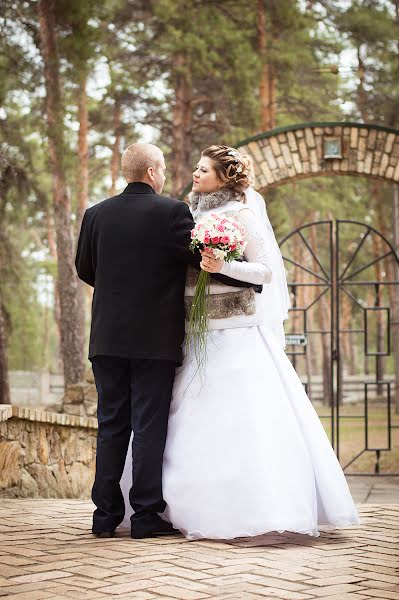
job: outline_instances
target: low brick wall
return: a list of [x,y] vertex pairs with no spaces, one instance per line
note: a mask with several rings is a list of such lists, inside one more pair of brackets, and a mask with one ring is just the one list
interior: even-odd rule
[[0,497],[7,498],[17,497],[70,498],[89,498],[94,476],[97,429],[97,419],[86,417],[81,417],[7,405],[1,405],[0,410]]

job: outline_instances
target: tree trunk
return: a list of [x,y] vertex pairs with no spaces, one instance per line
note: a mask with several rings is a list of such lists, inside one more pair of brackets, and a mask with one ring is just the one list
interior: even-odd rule
[[[389,288],[392,313],[392,344],[394,359],[395,387],[395,412],[399,415],[399,285],[391,285]],[[393,220],[393,230],[394,248],[399,258],[399,195],[398,186],[395,184],[393,191]],[[392,258],[391,263],[392,274],[391,279],[395,281],[399,281],[399,266],[396,260]]]
[[[366,304],[367,308],[369,308],[373,307],[374,303],[373,296],[373,292],[371,288],[367,286]],[[371,371],[370,362],[371,357],[365,354],[364,355],[364,371],[365,375],[369,375]]]
[[[312,367],[314,362],[312,349],[313,335],[307,335],[307,344],[305,348],[305,360],[306,364],[307,384],[307,394],[312,401]],[[304,287],[304,308],[310,305],[312,301],[312,291],[310,287]],[[314,330],[313,322],[314,322],[312,310],[307,313],[307,330]]]
[[[323,386],[324,404],[331,407],[333,403],[332,388],[332,384],[331,363],[332,359],[331,355],[330,340],[331,334],[323,333],[321,334],[322,354],[322,364]],[[331,317],[330,305],[327,301],[325,295],[318,301],[319,309],[319,317],[320,329],[323,331],[330,329]]]
[[[86,77],[79,82],[78,113],[79,124],[78,143],[77,202],[77,233],[79,233],[84,213],[88,205],[89,181],[89,162],[88,139],[89,122],[87,100],[87,92],[86,88],[87,82]],[[79,316],[79,325],[80,333],[84,345],[85,340],[86,284],[80,280],[77,281],[77,296]]]
[[117,97],[114,103],[113,120],[113,124],[114,142],[112,145],[111,174],[111,186],[110,195],[113,196],[116,194],[117,182],[120,170],[120,161],[121,157],[120,153],[121,133],[121,105],[120,101]]
[[[322,363],[323,398],[323,405],[331,406],[333,402],[332,391],[331,362],[330,334],[325,333],[321,333]],[[331,312],[329,303],[325,295],[319,299],[315,307],[318,313],[319,330],[323,331],[328,331],[331,327]],[[318,245],[316,230],[314,226],[312,226],[309,233],[310,239],[310,244],[316,256],[320,256]]]
[[[346,372],[351,375],[355,374],[355,356],[354,351],[356,339],[353,334],[347,333],[343,333],[341,340],[341,346],[343,363],[346,368]],[[342,329],[347,330],[351,329],[353,316],[352,311],[352,302],[344,292],[341,296],[341,321]]]
[[267,53],[268,47],[266,15],[264,0],[257,0],[257,28],[258,50],[262,64],[262,70],[259,85],[260,109],[261,109],[260,122],[262,131],[273,129],[276,125],[276,80],[274,68],[268,60]]
[[173,109],[172,156],[173,156],[172,171],[172,195],[179,196],[192,177],[191,153],[192,137],[192,91],[190,69],[187,59],[183,53],[177,53],[175,56],[175,103]]
[[[392,310],[392,342],[394,361],[395,386],[394,393],[395,414],[399,414],[399,286],[390,285],[390,299]],[[393,244],[397,255],[399,258],[399,192],[398,185],[394,185],[392,192],[392,224]],[[392,259],[392,279],[399,282],[399,266],[396,260]],[[394,4],[395,8],[395,20],[397,31],[399,28],[399,0],[395,0]],[[399,64],[399,39],[396,46],[398,62]]]
[[9,380],[7,359],[6,340],[5,322],[4,309],[3,303],[0,296],[0,404],[10,404],[10,393]]
[[83,342],[79,326],[79,316],[77,300],[77,278],[74,266],[74,256],[71,226],[71,214],[63,161],[64,151],[63,113],[59,75],[59,62],[56,44],[54,0],[39,0],[38,4],[39,26],[41,49],[44,65],[44,71],[46,90],[46,110],[48,133],[49,156],[53,180],[52,184],[58,263],[58,277],[60,300],[60,319],[61,353],[63,359],[64,379],[66,386],[77,382],[83,378]]
[[[395,381],[395,385],[392,392],[393,403],[395,407],[395,412],[399,415],[399,285],[387,285],[391,316],[391,350],[393,357],[393,368]],[[398,187],[393,185],[392,194],[392,230],[393,246],[399,256],[399,208]],[[399,268],[398,264],[393,256],[386,258],[384,264],[387,275],[388,281],[399,281]],[[385,214],[380,203],[378,215],[380,231],[389,239],[390,235],[389,226],[384,218]]]
[[[383,352],[385,339],[384,330],[384,323],[382,311],[376,311],[376,321],[377,329],[376,350],[378,352]],[[385,371],[384,356],[376,355],[376,379],[379,381],[383,381]],[[383,285],[376,286],[374,301],[374,306],[378,307],[383,305]],[[379,237],[378,239],[374,234],[373,239],[374,256],[382,255],[382,250]],[[382,282],[382,267],[381,262],[377,262],[374,266],[376,282]],[[380,397],[384,392],[384,388],[382,384],[377,384],[377,392]]]
[[357,89],[357,103],[363,120],[366,124],[370,119],[368,99],[368,95],[365,86],[365,81],[366,69],[363,61],[361,57],[361,48],[358,46],[357,51],[358,65],[357,74],[359,81]]
[[[381,210],[383,199],[381,184],[379,182],[375,182],[372,189],[373,201],[375,208],[377,217],[378,229],[383,232],[385,228],[383,216]],[[376,348],[377,352],[383,352],[386,339],[386,335],[384,335],[384,321],[382,311],[376,311],[376,333],[377,331]],[[384,378],[385,370],[385,356],[376,356],[376,379],[381,382]],[[372,237],[373,254],[375,258],[384,254],[384,250],[382,246],[382,241],[380,237],[375,234]],[[383,284],[376,287],[374,295],[374,304],[376,307],[384,305],[383,296]],[[375,280],[382,283],[383,279],[382,273],[383,267],[382,261],[379,261],[374,264]],[[380,397],[384,392],[384,386],[378,383],[377,388],[377,392]]]
[[[399,285],[389,285],[388,287],[391,315],[391,351],[393,356],[394,388],[392,391],[392,398],[396,413],[399,414]],[[399,281],[399,269],[395,259],[392,257],[384,262],[387,274],[389,280]]]

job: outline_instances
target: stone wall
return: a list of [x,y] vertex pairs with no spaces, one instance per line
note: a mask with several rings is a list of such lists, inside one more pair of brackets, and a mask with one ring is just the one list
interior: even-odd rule
[[92,371],[89,371],[86,376],[86,381],[72,385],[67,388],[61,401],[61,412],[71,415],[83,417],[96,417],[97,411],[97,402],[98,398],[96,388],[94,382],[94,377]]
[[89,498],[94,476],[97,427],[97,419],[42,411],[8,405],[0,406],[0,497]]

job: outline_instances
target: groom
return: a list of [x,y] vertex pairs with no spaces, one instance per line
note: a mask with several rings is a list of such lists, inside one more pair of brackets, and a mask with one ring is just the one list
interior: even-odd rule
[[[83,219],[77,248],[76,267],[80,279],[94,287],[89,353],[98,393],[98,436],[95,480],[91,496],[96,507],[93,517],[93,533],[99,537],[111,537],[124,517],[124,503],[120,483],[130,438],[133,430],[133,483],[129,496],[134,512],[131,521],[131,536],[137,539],[173,533],[173,527],[158,516],[166,509],[162,493],[162,465],[175,368],[182,363],[182,346],[184,335],[184,291],[187,265],[199,268],[202,257],[189,251],[190,232],[194,225],[190,211],[185,203],[161,195],[165,179],[165,161],[161,150],[152,144],[133,144],[126,149],[122,157],[122,172],[128,184],[121,194],[103,201],[87,210]],[[218,280],[231,285],[250,286],[217,274]]]

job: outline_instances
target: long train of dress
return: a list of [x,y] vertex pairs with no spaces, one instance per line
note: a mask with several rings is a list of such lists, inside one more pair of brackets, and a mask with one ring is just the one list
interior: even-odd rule
[[[307,396],[299,379],[280,343],[264,326],[212,330],[208,333],[206,373],[197,371],[195,357],[190,349],[177,373],[174,386],[163,466],[163,487],[167,508],[163,516],[190,539],[205,538],[232,539],[236,537],[254,536],[271,531],[289,531],[318,536],[318,526],[340,527],[359,523],[358,516],[343,473],[321,423]],[[126,503],[125,525],[129,524],[131,509],[128,502],[128,493],[131,483],[131,455],[129,451],[121,483]]]

